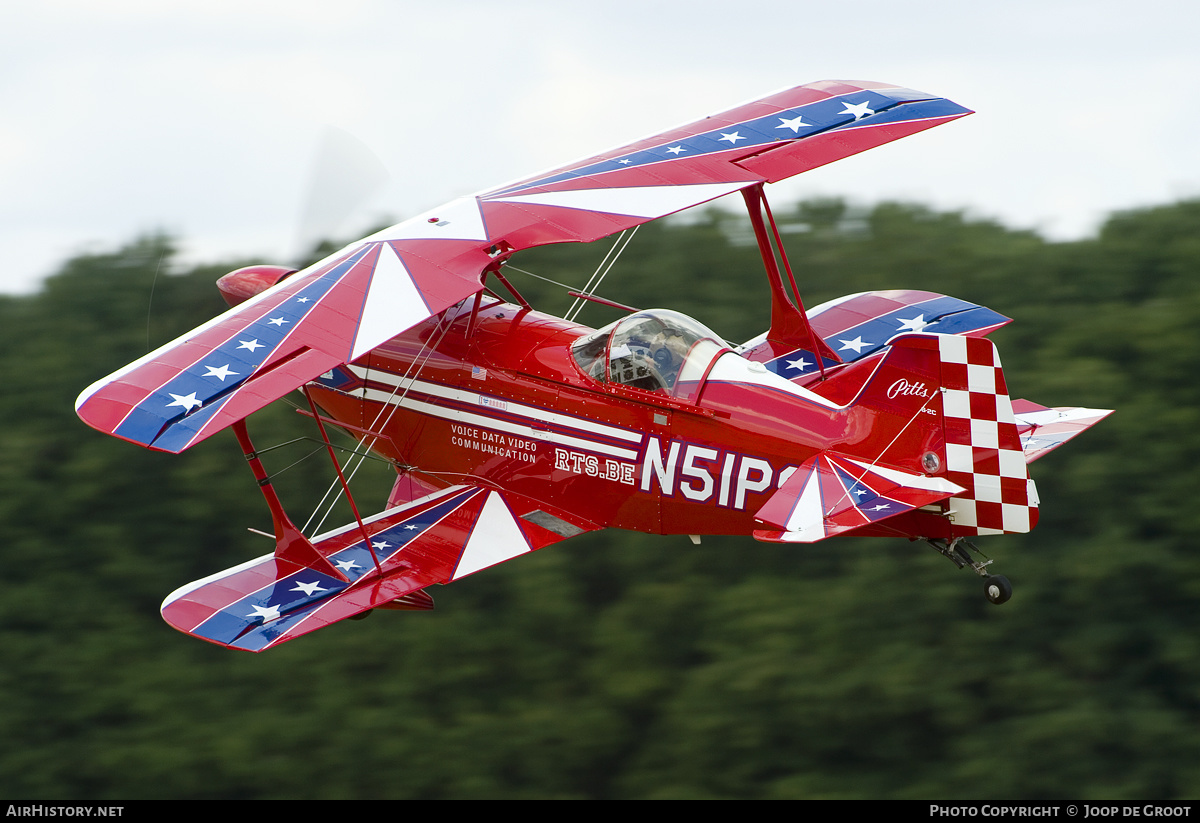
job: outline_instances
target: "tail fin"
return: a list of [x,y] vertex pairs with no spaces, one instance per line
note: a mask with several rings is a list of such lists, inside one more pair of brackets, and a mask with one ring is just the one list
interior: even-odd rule
[[948,479],[966,488],[967,492],[950,500],[950,514],[956,534],[1024,533],[1030,531],[1036,523],[1038,514],[1038,495],[1029,474],[1011,401],[996,348],[989,339],[941,335],[939,341],[942,389],[942,415],[946,441],[945,448]]
[[[949,499],[947,512],[952,536],[1029,532],[1037,521],[1038,496],[1029,475],[1013,408],[995,345],[987,338],[912,332],[893,338],[881,362],[863,361],[847,370],[846,381],[862,381],[859,368],[873,371],[851,405],[869,413],[872,434],[863,440],[857,455],[880,464],[941,477],[965,489]],[[836,395],[840,388],[831,385],[828,390]],[[824,394],[819,386],[809,387]]]

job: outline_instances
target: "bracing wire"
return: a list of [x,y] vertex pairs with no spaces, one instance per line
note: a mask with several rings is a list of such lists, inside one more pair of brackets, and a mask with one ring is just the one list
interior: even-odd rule
[[[591,294],[598,277],[602,279],[602,272],[606,273],[606,265],[620,246],[627,232],[623,230],[617,237],[583,287],[579,291],[584,294]],[[578,311],[582,302],[581,298],[577,298],[563,317],[568,320],[572,319],[572,314]]]
[[[415,379],[412,375],[420,371],[436,349],[453,323],[444,321],[443,327],[435,340],[426,341],[400,382],[404,386],[404,390],[397,399],[400,384],[396,386],[389,397],[384,402],[368,429],[378,432],[381,425],[386,427],[406,396]],[[319,532],[343,493],[340,481],[334,480],[318,503],[302,530],[305,534],[314,534]],[[370,456],[369,452],[378,438],[372,437],[360,441],[347,461],[348,474],[347,482],[353,479],[357,472]],[[314,529],[310,532],[310,527],[320,514],[320,518]],[[387,417],[384,419],[385,409]]]
[[[622,231],[584,287],[581,292],[586,295],[593,295],[602,282],[636,234],[639,226],[635,226],[630,230]],[[581,309],[584,302],[584,298],[576,298],[564,318],[569,321],[573,321]]]
[[[870,469],[876,466],[883,455],[887,453],[909,427],[924,413],[936,397],[940,396],[939,392],[933,392],[913,415],[910,419],[896,434],[888,444],[870,463],[867,469],[862,470],[854,480],[855,483],[861,483]],[[849,490],[845,490],[840,498],[832,504],[825,510],[824,515],[828,516],[849,497]]]
[[506,267],[506,271],[514,271],[557,286],[569,291],[575,291],[576,287],[561,282],[509,264]]
[[[426,341],[405,374],[393,389],[391,394],[382,404],[372,423],[368,428],[372,431],[379,431],[381,426],[386,427],[404,400],[415,381],[415,374],[419,374],[453,323],[445,322],[436,340]],[[582,290],[582,294],[593,295],[636,234],[638,227],[622,231]],[[340,482],[334,481],[328,488],[302,529],[303,533],[312,534],[321,529],[343,493]],[[374,436],[360,441],[347,461],[347,482],[353,479],[357,472],[369,457],[368,453],[378,438]],[[575,290],[571,286],[510,265],[510,269],[561,287],[570,291]],[[577,297],[564,318],[572,322],[580,311],[585,300]],[[310,531],[313,521],[317,520],[316,526]]]

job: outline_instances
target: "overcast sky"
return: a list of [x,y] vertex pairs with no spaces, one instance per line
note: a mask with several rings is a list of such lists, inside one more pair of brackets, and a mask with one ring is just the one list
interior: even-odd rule
[[[28,292],[72,253],[113,250],[142,233],[163,230],[179,238],[190,261],[244,258],[286,263],[302,241],[302,213],[319,156],[335,157],[353,182],[374,155],[390,174],[369,200],[337,227],[321,226],[344,239],[386,217],[400,219],[452,199],[571,161],[789,86],[830,78],[883,81],[948,97],[978,114],[775,185],[768,192],[776,206],[803,196],[841,195],[860,203],[899,198],[969,212],[1060,239],[1086,236],[1111,211],[1200,196],[1200,9],[1185,0],[1004,0],[987,4],[909,0],[710,2],[495,0],[336,0],[44,0],[5,4],[0,17],[0,292]],[[346,136],[332,155],[319,150],[331,129]],[[370,149],[359,157],[347,147],[357,141]]]

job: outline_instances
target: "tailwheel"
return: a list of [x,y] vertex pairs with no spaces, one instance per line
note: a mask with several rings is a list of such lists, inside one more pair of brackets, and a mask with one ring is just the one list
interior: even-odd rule
[[996,605],[1000,605],[1006,602],[1011,598],[1012,592],[1012,587],[1010,582],[1004,575],[990,575],[985,578],[985,595],[990,603]]
[[[990,575],[986,568],[994,562],[974,545],[961,538],[949,540],[939,538],[926,541],[943,555],[952,561],[960,569],[969,567],[983,578],[985,585],[984,592],[989,602],[997,606],[1008,601],[1012,595],[1012,585],[1004,575]],[[977,560],[972,557],[972,552],[984,559]]]

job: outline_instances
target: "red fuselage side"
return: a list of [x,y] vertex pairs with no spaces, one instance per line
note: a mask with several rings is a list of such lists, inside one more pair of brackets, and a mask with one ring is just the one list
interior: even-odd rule
[[[941,447],[928,427],[903,425],[912,415],[900,397],[894,412],[849,404],[840,408],[800,389],[790,392],[765,378],[760,382],[728,379],[732,373],[764,371],[730,352],[718,380],[715,369],[692,402],[655,392],[604,382],[585,374],[572,355],[571,344],[593,329],[498,301],[472,317],[469,302],[388,342],[351,366],[356,382],[337,390],[313,383],[315,401],[334,419],[361,438],[363,430],[378,433],[373,449],[433,487],[468,482],[509,490],[573,512],[600,526],[670,534],[748,534],[755,528],[754,514],[795,468],[821,450],[832,449],[873,458],[886,452],[916,456]],[[941,517],[913,512],[917,522],[895,522],[884,534],[937,534]],[[917,472],[918,465],[896,465]]]

